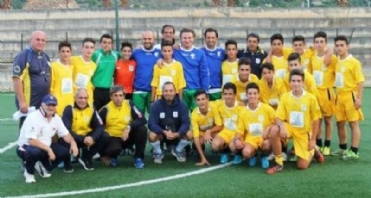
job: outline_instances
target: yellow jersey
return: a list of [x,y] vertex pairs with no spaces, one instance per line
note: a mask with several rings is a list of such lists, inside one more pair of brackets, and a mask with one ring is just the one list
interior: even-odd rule
[[128,100],[124,100],[121,107],[117,107],[112,101],[110,102],[100,110],[100,112],[105,111],[106,111],[105,119],[105,123],[104,127],[106,132],[108,133],[110,137],[122,137],[123,132],[126,128],[132,121],[131,108],[130,104]]
[[258,84],[259,80],[257,76],[253,74],[250,73],[249,76],[249,80],[245,82],[240,81],[240,79],[238,75],[233,77],[231,81],[232,83],[236,85],[237,91],[237,101],[240,102],[246,102],[247,99],[246,94],[246,87],[249,83],[254,82]]
[[291,91],[284,94],[281,98],[280,103],[276,112],[276,117],[287,123],[291,125],[294,130],[299,133],[310,133],[312,129],[312,122],[320,118],[321,118],[321,112],[316,97],[312,94],[308,92],[304,91],[302,95],[299,99],[293,95]]
[[[318,100],[319,96],[319,95],[314,78],[308,71],[304,71],[304,90],[305,90],[310,93],[314,95]],[[284,78],[284,82],[288,91],[290,91],[292,90],[290,85],[289,78],[290,75],[289,72],[287,72]]]
[[56,113],[60,116],[62,116],[65,107],[69,105],[73,105],[74,101],[73,82],[73,66],[71,65],[66,65],[62,64],[58,59],[57,61],[52,63],[51,66],[51,85],[50,90],[51,94],[55,96],[58,100],[58,104],[56,108]]
[[273,79],[273,83],[271,88],[270,89],[267,82],[264,78],[260,79],[259,83],[260,95],[260,101],[264,103],[268,104],[275,108],[276,107],[278,106],[280,99],[283,94],[287,92],[287,89],[282,79],[277,77],[274,77]]
[[230,62],[227,60],[223,61],[222,65],[222,69],[223,85],[227,83],[227,82],[231,82],[231,81],[233,77],[238,75],[238,59],[234,62]]
[[91,82],[91,79],[95,72],[97,66],[96,65],[93,61],[86,62],[83,58],[82,56],[74,56],[72,57],[71,58],[71,65],[72,63],[74,69],[73,72],[74,91],[75,93],[78,88],[83,88],[87,89],[89,97],[88,101],[91,106],[93,103],[93,86]]
[[343,60],[338,60],[337,64],[336,65],[336,78],[335,85],[337,89],[337,94],[338,94],[349,92],[353,92],[356,96],[358,93],[358,83],[364,82],[365,80],[363,72],[361,63],[355,58],[351,55],[347,55],[349,56]]
[[[301,65],[303,69],[303,70],[307,71],[309,66],[311,63],[312,57],[315,55],[316,51],[310,48],[306,48],[308,49],[305,49],[303,54],[301,56],[300,54],[301,61]],[[286,59],[288,59],[288,56],[295,51],[294,50],[293,48],[284,48],[283,50],[283,54]]]
[[246,107],[241,103],[236,100],[234,106],[232,107],[228,107],[226,106],[224,101],[220,100],[221,101],[217,102],[218,106],[218,111],[221,118],[222,122],[224,126],[224,130],[235,132],[237,128],[237,125],[240,112]]
[[173,82],[177,91],[186,87],[186,82],[184,76],[182,64],[180,62],[173,60],[173,62],[169,64],[165,63],[163,65],[161,68],[157,65],[154,66],[153,76],[151,84],[152,87],[156,87],[157,88],[156,95],[161,97],[162,93],[162,88],[165,83],[169,81],[169,82]]
[[239,116],[239,118],[236,132],[240,134],[244,140],[247,136],[262,137],[264,130],[270,125],[274,123],[275,115],[275,110],[270,106],[264,103],[260,102],[255,110],[251,110],[247,105],[245,109],[243,109]]
[[288,64],[287,60],[284,56],[278,57],[273,55],[271,59],[271,63],[272,63],[274,67],[275,73],[276,76],[282,79],[287,71],[288,71]]
[[326,89],[331,88],[334,86],[335,78],[335,71],[337,62],[337,58],[333,55],[332,56],[330,65],[327,66],[324,61],[325,57],[325,56],[320,57],[316,55],[312,57],[311,62],[311,63],[308,68],[308,72],[312,74],[315,80],[316,85],[318,89]]
[[196,138],[200,137],[200,131],[204,132],[209,129],[213,128],[215,126],[222,126],[222,122],[218,111],[218,107],[215,103],[209,102],[207,115],[203,115],[200,111],[198,107],[196,107],[193,111],[191,115],[191,123],[192,127],[193,137]]

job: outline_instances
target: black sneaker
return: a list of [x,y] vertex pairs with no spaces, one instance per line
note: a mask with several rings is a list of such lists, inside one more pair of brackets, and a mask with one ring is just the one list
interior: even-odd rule
[[81,165],[82,165],[85,170],[90,171],[94,170],[94,168],[92,166],[92,162],[91,158],[90,160],[82,158],[78,158],[80,159],[78,160]]
[[71,164],[67,165],[66,164],[65,162],[64,171],[66,173],[72,173],[74,171]]

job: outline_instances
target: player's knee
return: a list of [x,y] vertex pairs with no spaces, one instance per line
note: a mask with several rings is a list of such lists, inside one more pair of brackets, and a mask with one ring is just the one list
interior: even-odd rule
[[271,146],[270,141],[266,140],[264,140],[262,145],[261,149],[263,153],[267,153],[270,152],[271,148]]
[[252,149],[246,147],[242,150],[242,154],[244,158],[249,158],[254,155],[254,153]]
[[221,143],[218,138],[215,138],[212,143],[212,149],[213,151],[217,151],[221,150]]
[[229,150],[230,148],[231,152],[235,153],[237,150],[237,149],[232,141],[229,145]]
[[353,122],[349,122],[350,127],[352,131],[352,132],[356,130],[359,130],[359,126],[358,121],[351,121]]
[[297,163],[297,168],[300,170],[304,170],[308,168],[309,167],[309,163],[307,161],[303,160],[298,160]]
[[325,120],[325,125],[327,126],[331,126],[332,124],[332,117],[325,117],[324,122]]
[[185,136],[185,139],[189,141],[191,141],[193,138],[193,133],[190,131],[188,131]]
[[344,128],[346,123],[345,121],[341,121],[336,123],[338,128]]
[[153,132],[149,132],[148,135],[148,141],[150,142],[154,142],[158,140],[159,140],[159,136],[155,133]]

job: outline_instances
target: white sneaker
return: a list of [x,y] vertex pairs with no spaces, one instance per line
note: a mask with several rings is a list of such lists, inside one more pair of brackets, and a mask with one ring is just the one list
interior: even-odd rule
[[35,169],[39,172],[40,176],[44,178],[48,178],[51,177],[51,174],[49,173],[48,172],[45,167],[44,167],[40,161],[38,161],[37,163],[36,161],[35,168]]
[[35,183],[36,181],[34,177],[34,175],[30,174],[25,170],[24,171],[24,175],[26,184],[27,183]]
[[100,158],[100,154],[98,153],[97,153],[91,158],[94,159],[99,159]]
[[270,161],[274,159],[274,156],[275,158],[273,151],[268,157],[267,159]]

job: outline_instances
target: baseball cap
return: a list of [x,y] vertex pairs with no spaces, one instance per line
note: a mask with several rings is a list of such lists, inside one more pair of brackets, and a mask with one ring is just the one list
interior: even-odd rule
[[56,97],[50,94],[47,94],[47,95],[43,97],[42,102],[43,103],[45,103],[47,105],[58,105],[58,103]]

